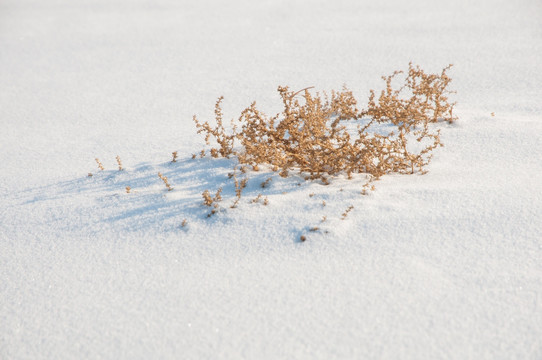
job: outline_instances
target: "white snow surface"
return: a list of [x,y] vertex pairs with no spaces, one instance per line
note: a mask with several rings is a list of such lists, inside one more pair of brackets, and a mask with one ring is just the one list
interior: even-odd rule
[[[0,5],[0,359],[134,359],[139,358],[286,359],[542,359],[542,4],[539,0],[475,1],[335,1],[1,0]],[[192,122],[192,114],[212,121],[214,102],[223,94],[225,119],[235,118],[253,100],[269,115],[281,110],[277,85],[300,89],[310,86],[329,91],[346,84],[363,104],[371,89],[381,89],[381,76],[407,67],[409,60],[434,73],[451,62],[458,123],[439,126],[445,147],[438,149],[426,175],[385,175],[368,197],[359,194],[363,178],[333,180],[330,186],[279,177],[268,171],[253,173],[238,209],[230,209],[234,188],[226,176],[235,161],[189,158],[204,145]],[[208,219],[200,193],[224,186],[223,211]],[[156,173],[166,174],[175,190],[167,192]],[[269,206],[248,202],[259,193],[268,196]],[[115,155],[120,155],[126,170],[116,171]],[[258,185],[272,175],[269,188],[262,190]],[[100,158],[107,170],[98,171],[94,158]],[[179,162],[170,163],[172,150],[179,152]],[[351,205],[355,206],[343,221],[341,212]]]

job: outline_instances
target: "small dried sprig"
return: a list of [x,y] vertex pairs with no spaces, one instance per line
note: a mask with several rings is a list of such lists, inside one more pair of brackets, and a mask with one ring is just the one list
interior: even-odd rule
[[210,194],[209,190],[205,190],[202,194],[204,201],[204,205],[208,206],[212,206],[213,202],[213,200]]
[[93,175],[93,174],[89,172],[88,175],[88,177],[92,177]]
[[119,171],[122,171],[123,170],[122,163],[120,158],[121,157],[117,155],[116,158],[116,159],[118,166]]
[[98,158],[95,158],[96,163],[98,164],[98,168],[102,171],[104,170],[104,168],[102,164]]
[[267,188],[272,180],[272,177],[267,178],[264,182],[261,183],[261,188]]
[[248,178],[244,178],[240,183],[240,184],[238,187],[236,184],[236,195],[239,197],[241,197],[242,190],[246,187],[248,182]]
[[181,227],[186,227],[188,223],[186,219],[183,219],[182,224],[181,222]]
[[177,162],[177,156],[178,152],[177,151],[173,151],[175,152],[172,152],[172,161],[170,161],[174,163]]
[[233,204],[232,204],[231,208],[236,208],[240,199],[241,198],[243,189],[247,186],[248,180],[249,179],[245,178],[240,181],[238,179],[236,175],[236,169],[234,169],[234,173],[233,176],[235,187],[236,195],[236,199],[235,199]]
[[158,177],[163,181],[165,185],[169,192],[173,190],[173,187],[169,184],[168,179],[167,177],[163,175],[159,172],[158,173]]
[[345,211],[342,215],[342,218],[340,219],[344,220],[352,210],[355,207],[352,205],[350,205]]
[[300,241],[303,242],[307,241],[306,240],[306,236],[302,235],[300,237]]
[[204,200],[204,205],[209,206],[209,207],[214,206],[216,207],[218,202],[222,200],[221,193],[223,188],[219,188],[216,193],[214,197],[212,197],[209,191],[210,190],[205,190],[202,194],[202,196]]
[[309,231],[314,232],[319,231],[320,229],[319,227],[315,226],[316,227],[311,227],[309,230]]
[[371,183],[374,181],[378,179],[378,178],[371,176],[370,176],[367,181],[362,187],[361,195],[367,195],[369,194],[369,190],[371,191],[375,191],[376,189],[375,185]]
[[215,119],[217,124],[215,128],[212,128],[208,122],[200,123],[194,114],[193,120],[198,128],[198,133],[205,133],[205,142],[210,146],[210,138],[212,135],[220,146],[219,148],[212,148],[210,152],[213,157],[219,157],[217,156],[227,157],[233,153],[233,145],[234,135],[226,134],[222,119],[223,115],[221,105],[223,98],[222,95],[217,101],[215,105]]
[[213,215],[218,212],[219,207],[219,203],[222,199],[221,195],[222,189],[223,188],[219,188],[215,194],[212,198],[209,190],[205,190],[202,194],[202,196],[204,200],[203,204],[209,207],[213,208],[209,214],[208,213],[207,217],[211,217]]
[[130,193],[131,189],[131,187],[130,186],[126,186],[125,190],[126,188],[126,193]]
[[216,193],[214,199],[215,202],[218,202],[222,200],[221,194],[222,190],[222,188],[219,188]]
[[266,206],[269,204],[269,200],[267,196],[263,197],[262,194],[258,194],[257,197],[251,200],[251,203],[261,203]]

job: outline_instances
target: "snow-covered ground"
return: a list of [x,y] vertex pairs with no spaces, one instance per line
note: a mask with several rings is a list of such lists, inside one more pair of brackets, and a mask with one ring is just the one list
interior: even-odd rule
[[[117,358],[207,358],[542,359],[542,4],[539,0],[495,1],[287,1],[1,0],[0,5],[0,359]],[[233,188],[227,177],[232,161],[189,158],[203,146],[190,118],[212,119],[214,102],[223,94],[225,119],[233,118],[254,99],[267,114],[281,110],[276,87],[337,89],[346,84],[363,104],[370,89],[381,89],[381,76],[406,67],[410,60],[433,72],[451,63],[459,120],[455,125],[439,125],[445,147],[438,150],[426,176],[384,176],[370,196],[359,196],[361,179],[337,179],[327,186],[274,176],[267,190],[258,187],[272,173],[253,173],[239,208],[230,210]],[[201,191],[224,185],[225,211],[208,219],[201,203]],[[261,192],[269,198],[269,206],[248,202]],[[156,173],[166,174],[174,190],[168,193]],[[116,155],[120,156],[126,171],[116,171]],[[355,207],[344,221],[340,215],[351,204]],[[94,158],[99,157],[107,170],[98,171]],[[179,152],[179,162],[170,164],[172,150]],[[319,233],[307,231],[311,226],[321,226]]]

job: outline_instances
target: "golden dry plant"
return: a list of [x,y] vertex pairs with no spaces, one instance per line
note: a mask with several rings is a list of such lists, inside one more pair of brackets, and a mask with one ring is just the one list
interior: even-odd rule
[[265,181],[261,183],[261,188],[267,188],[272,180],[272,177],[268,177]]
[[104,170],[104,168],[102,164],[98,158],[95,158],[95,160],[97,164],[99,169],[102,171]]
[[248,178],[245,178],[240,181],[238,179],[236,175],[236,169],[235,167],[231,177],[234,179],[236,197],[233,204],[229,207],[234,208],[236,208],[241,198],[243,190],[245,189],[248,183]]
[[172,191],[173,189],[174,188],[170,185],[167,177],[163,175],[159,172],[158,173],[158,177],[163,181],[165,185],[168,190],[168,191]]
[[261,193],[257,195],[257,197],[251,200],[251,203],[257,203],[262,199],[262,195]]
[[[243,171],[248,166],[254,169],[263,164],[267,165],[283,177],[287,177],[291,171],[299,171],[306,180],[319,180],[324,184],[329,184],[329,178],[344,173],[348,178],[357,173],[369,174],[369,182],[389,173],[425,173],[425,166],[430,162],[432,150],[441,145],[439,130],[431,129],[430,124],[442,121],[453,123],[456,119],[453,110],[455,103],[450,102],[448,86],[451,80],[447,73],[451,66],[447,66],[439,74],[427,74],[421,68],[410,63],[407,72],[397,71],[383,78],[386,87],[378,94],[371,89],[366,109],[360,110],[352,92],[346,88],[340,91],[332,91],[330,95],[309,92],[309,88],[294,92],[285,87],[277,88],[283,104],[283,112],[270,117],[258,110],[255,102],[242,111],[237,121],[233,121],[228,131],[224,125],[221,105],[223,97],[219,98],[215,105],[216,126],[212,126],[207,122],[201,122],[194,116],[198,133],[204,134],[207,145],[211,146],[209,152],[212,157],[237,157]],[[417,142],[416,146],[410,146],[413,139]],[[236,190],[239,185],[236,179]]]
[[216,208],[217,206],[218,208],[218,202],[222,200],[221,193],[223,188],[219,188],[216,193],[214,197],[211,197],[209,190],[205,190],[202,194],[202,196],[204,200],[204,205],[211,207],[212,206]]
[[350,205],[343,213],[341,217],[342,220],[346,219],[346,218],[351,211],[353,210],[354,206],[352,205]]
[[170,162],[177,162],[177,160],[178,152],[176,151],[174,152],[172,152],[172,161]]
[[122,163],[120,158],[121,157],[117,155],[116,158],[116,159],[118,166],[119,171],[122,171],[123,170]]
[[222,189],[223,188],[219,188],[216,193],[214,197],[211,197],[209,190],[205,190],[202,194],[202,196],[204,200],[203,204],[209,207],[213,208],[209,214],[208,213],[207,217],[211,217],[213,215],[218,212],[219,207],[219,203],[222,199],[221,195]]

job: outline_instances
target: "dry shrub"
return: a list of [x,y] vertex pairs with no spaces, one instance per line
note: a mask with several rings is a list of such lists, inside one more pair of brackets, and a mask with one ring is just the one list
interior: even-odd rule
[[[452,65],[444,68],[440,74],[428,74],[411,63],[407,72],[397,71],[390,76],[383,77],[385,88],[378,96],[371,90],[366,110],[359,110],[357,101],[350,90],[332,91],[330,95],[311,94],[308,88],[297,92],[290,91],[287,87],[278,87],[284,110],[272,118],[259,111],[254,102],[242,112],[237,122],[233,121],[229,133],[224,126],[221,105],[223,97],[219,98],[215,105],[216,126],[212,127],[208,122],[201,123],[194,115],[194,120],[199,133],[205,134],[206,143],[210,146],[212,137],[218,146],[212,147],[209,154],[214,157],[237,157],[240,163],[257,169],[259,164],[266,164],[285,178],[292,170],[307,174],[304,179],[310,180],[319,179],[325,184],[329,183],[327,177],[345,173],[350,178],[353,173],[365,173],[377,178],[388,173],[407,173],[422,172],[431,159],[431,151],[440,145],[439,130],[432,130],[429,125],[438,121],[452,122],[456,119],[453,114],[454,103],[450,103],[448,86],[451,80],[446,73]],[[408,140],[415,140],[420,143],[413,151]],[[402,79],[402,85],[395,90],[394,85]]]

